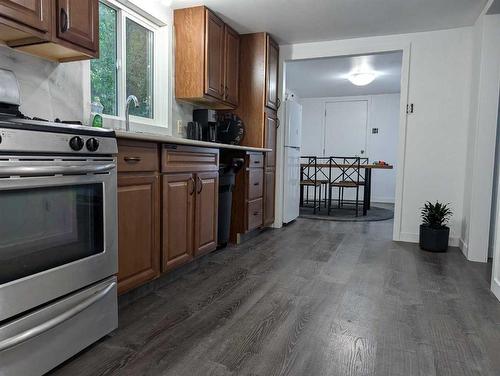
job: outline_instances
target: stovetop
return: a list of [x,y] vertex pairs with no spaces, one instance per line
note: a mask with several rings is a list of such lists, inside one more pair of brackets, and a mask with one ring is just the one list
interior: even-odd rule
[[85,126],[76,121],[62,121],[58,119],[52,122],[40,118],[23,116],[20,112],[16,114],[8,113],[0,113],[0,154],[13,153],[65,154],[108,155],[112,155],[117,153],[115,130]]
[[115,137],[114,131],[110,129],[89,127],[82,124],[81,121],[75,121],[61,120],[57,118],[53,121],[49,121],[45,119],[37,117],[31,118],[20,113],[15,115],[11,114],[0,113],[0,128],[4,128],[26,130],[42,132],[60,133],[69,134],[74,134],[91,135],[103,137]]

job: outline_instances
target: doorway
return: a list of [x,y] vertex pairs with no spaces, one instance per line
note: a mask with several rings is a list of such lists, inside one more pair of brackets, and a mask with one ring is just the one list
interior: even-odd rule
[[[393,240],[400,240],[400,227],[404,158],[406,115],[402,110],[406,106],[408,63],[408,50],[402,49],[369,54],[332,56],[315,59],[284,61],[284,90],[287,94],[294,93],[303,106],[303,119],[302,142],[300,154],[325,157],[334,156],[354,156],[368,159],[371,163],[381,161],[387,162],[395,168],[388,173],[381,174],[377,172],[373,173],[373,189],[371,203],[380,204],[388,204],[394,211],[394,223]],[[351,70],[353,61],[373,62],[385,57],[394,59],[396,67],[379,70],[383,72],[374,82],[383,82],[396,72],[396,78],[392,77],[392,81],[396,83],[398,89],[390,91],[377,91],[380,85],[371,84],[366,86],[369,90],[364,92],[344,78],[343,85],[334,85],[336,90],[340,90],[349,83],[355,90],[350,89],[345,93],[322,94],[315,97],[301,95],[300,91],[294,88],[292,76],[295,72],[294,64],[298,63],[319,62],[332,65],[338,60],[341,68],[345,70],[345,64],[350,58]],[[310,73],[300,75],[302,81],[312,84],[318,81],[310,77],[315,74],[321,76],[322,69],[310,69]],[[323,75],[319,80],[332,85],[331,77]],[[323,200],[331,200],[325,197],[325,185],[322,190]],[[346,195],[346,199],[354,198],[354,193]],[[390,110],[383,110],[390,101]],[[390,122],[389,129],[383,129]],[[386,100],[383,96],[392,97]],[[288,183],[283,181],[284,187]],[[382,123],[380,127],[376,122]],[[380,112],[374,115],[374,111]]]

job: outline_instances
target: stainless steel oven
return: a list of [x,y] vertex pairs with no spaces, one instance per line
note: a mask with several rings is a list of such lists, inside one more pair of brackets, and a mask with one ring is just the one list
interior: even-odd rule
[[14,73],[0,69],[0,376],[40,376],[116,328],[118,323],[116,274],[117,270],[117,186],[116,160],[117,146],[113,130],[99,129],[78,125],[78,121],[50,121],[25,116],[19,111],[20,95]]
[[116,161],[114,157],[89,157],[22,155],[0,155],[0,322],[16,315],[113,275],[117,272],[116,197]]

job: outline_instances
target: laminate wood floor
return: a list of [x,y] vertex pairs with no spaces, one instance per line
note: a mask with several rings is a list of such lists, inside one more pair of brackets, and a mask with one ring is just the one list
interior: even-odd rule
[[392,221],[368,223],[345,223],[300,219],[283,229],[268,231],[240,247],[228,248],[205,257],[196,269],[186,271],[181,277],[121,309],[119,329],[52,372],[52,376],[115,375],[160,375],[199,376],[337,375],[420,376],[443,375],[500,375],[500,304],[489,290],[489,265],[467,262],[458,249],[452,249],[446,255],[421,252],[416,245],[391,242]]

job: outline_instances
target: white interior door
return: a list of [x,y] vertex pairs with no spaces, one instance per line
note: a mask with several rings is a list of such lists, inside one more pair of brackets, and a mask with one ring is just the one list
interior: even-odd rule
[[301,144],[301,156],[322,156],[324,147],[324,103],[321,101],[302,101],[302,121]]
[[354,100],[352,101],[345,101],[327,102],[325,110],[325,138],[324,155],[329,156],[348,157],[357,156],[364,157],[366,152],[368,115],[368,100]]

